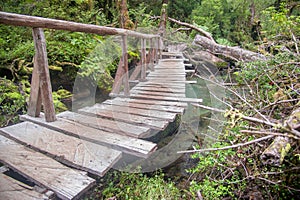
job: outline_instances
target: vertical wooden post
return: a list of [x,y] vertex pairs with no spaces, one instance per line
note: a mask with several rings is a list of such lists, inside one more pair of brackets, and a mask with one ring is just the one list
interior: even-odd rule
[[157,51],[158,58],[157,62],[158,64],[158,60],[161,59],[162,59],[161,46],[161,38],[158,38],[157,43],[158,48],[157,49],[158,53]]
[[123,70],[124,71],[123,78],[124,90],[124,94],[127,98],[130,94],[129,80],[128,67],[128,62],[127,45],[127,36],[122,36],[122,54]]
[[37,58],[35,54],[34,61],[34,65],[32,74],[31,85],[30,96],[28,108],[28,115],[34,117],[39,117],[41,111],[42,103],[41,93],[39,83],[39,75],[37,61],[36,62]]
[[145,81],[146,79],[146,47],[145,40],[143,37],[141,40],[141,81]]
[[148,59],[150,59],[149,64],[150,70],[153,71],[154,69],[154,51],[153,42],[153,38],[149,38],[151,39],[148,41],[150,41],[150,45],[149,54],[150,58]]
[[157,43],[158,38],[155,38],[154,44],[155,48],[155,52],[154,59],[155,64],[159,63],[158,62],[158,41]]
[[48,65],[47,53],[46,48],[46,42],[44,34],[43,29],[39,28],[33,28],[33,36],[35,47],[36,52],[34,61],[35,63],[34,67],[35,68],[33,75],[33,80],[31,90],[39,90],[31,92],[32,96],[30,98],[31,102],[30,103],[30,107],[29,111],[32,116],[38,116],[40,111],[40,97],[42,100],[45,116],[46,122],[51,122],[56,120],[55,110],[53,102],[51,83]]
[[117,71],[115,77],[111,93],[110,94],[111,97],[113,97],[117,95],[118,94],[119,94],[122,83],[122,77],[124,73],[123,61],[123,57],[121,57],[119,63]]

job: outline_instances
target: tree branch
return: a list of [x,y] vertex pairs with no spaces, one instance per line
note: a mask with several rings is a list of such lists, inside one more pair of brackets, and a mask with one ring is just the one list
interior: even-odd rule
[[255,143],[265,140],[275,137],[272,135],[267,135],[269,136],[262,137],[248,142],[242,143],[237,144],[229,146],[217,148],[211,148],[195,150],[182,151],[176,152],[179,153],[192,153],[201,152],[212,151],[225,150],[229,149],[234,148],[245,146]]
[[[184,27],[190,28],[198,32],[203,35],[209,39],[213,42],[216,43],[215,41],[209,32],[206,31],[191,24],[184,22],[182,22],[178,20],[168,17],[168,19],[169,21],[177,24],[181,26],[186,26]],[[162,17],[158,16],[152,16],[151,19],[159,19]]]

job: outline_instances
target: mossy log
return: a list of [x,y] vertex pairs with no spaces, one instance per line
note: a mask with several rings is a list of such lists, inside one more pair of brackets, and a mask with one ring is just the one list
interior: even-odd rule
[[208,50],[212,53],[217,55],[221,55],[227,58],[231,59],[235,61],[246,61],[246,62],[258,60],[265,60],[267,59],[264,55],[237,47],[232,47],[218,44],[211,40],[206,37],[197,34],[194,40],[194,44],[195,44],[199,45]]
[[279,166],[281,165],[284,159],[284,158],[288,152],[290,150],[291,146],[289,142],[289,138],[287,137],[277,136],[274,140],[265,150],[262,154],[261,157],[262,163],[266,165]]
[[[267,165],[280,166],[282,163],[285,157],[289,151],[291,147],[290,140],[288,137],[279,136],[274,139],[274,140],[269,147],[265,149],[261,156],[262,163]],[[299,131],[300,131],[300,108],[299,108],[295,110],[294,110],[287,120],[286,122],[287,126],[294,130]]]

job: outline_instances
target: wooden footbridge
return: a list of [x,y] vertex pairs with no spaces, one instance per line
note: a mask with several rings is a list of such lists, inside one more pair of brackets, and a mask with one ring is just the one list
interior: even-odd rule
[[[0,199],[49,199],[56,197],[63,199],[77,199],[95,184],[94,176],[102,176],[126,154],[146,158],[157,149],[157,144],[146,139],[164,129],[174,120],[175,116],[183,113],[188,102],[201,102],[200,99],[187,98],[185,94],[186,74],[192,71],[185,68],[185,59],[181,53],[161,52],[162,41],[158,35],[149,35],[122,29],[118,29],[36,17],[0,12],[0,23],[10,25],[32,27],[36,53],[34,61],[34,66],[31,84],[31,92],[27,115],[20,116],[24,122],[0,129],[0,161],[2,165],[0,175]],[[67,111],[56,115],[53,104],[46,49],[46,43],[42,28],[58,29],[91,33],[102,35],[122,35],[122,54],[113,89],[111,94],[112,98],[101,103],[79,109],[78,112]],[[129,74],[127,60],[127,37],[137,37],[141,39],[141,62],[135,69],[133,73]],[[16,177],[10,174],[19,174]]]

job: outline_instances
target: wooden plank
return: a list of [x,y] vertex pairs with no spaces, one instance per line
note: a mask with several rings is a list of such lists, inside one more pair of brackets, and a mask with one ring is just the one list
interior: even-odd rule
[[184,108],[188,106],[188,104],[183,102],[170,101],[156,100],[139,99],[131,98],[118,98],[120,97],[116,98],[113,100],[120,101],[133,103],[137,103],[151,105],[158,105],[175,106]]
[[[146,157],[154,151],[156,150],[156,144],[154,143],[131,137],[117,134],[96,129],[101,125],[97,118],[90,117],[68,111],[58,114],[58,120],[50,123],[46,123],[44,118],[40,117],[31,117],[27,115],[22,115],[20,119],[31,121],[54,130],[60,131],[70,135],[78,137],[84,140],[90,141],[98,144],[107,146],[120,151],[141,157]],[[89,125],[87,126],[81,124],[83,124]],[[122,128],[121,124],[119,128]]]
[[183,107],[172,106],[164,105],[146,104],[134,103],[125,101],[117,100],[113,99],[115,100],[107,100],[103,102],[103,104],[114,105],[125,106],[129,107],[145,109],[152,110],[156,110],[168,112],[181,113],[183,113],[184,109]]
[[151,77],[147,77],[147,80],[152,81],[166,81],[170,82],[168,81],[173,82],[185,82],[186,78],[184,77],[153,77],[149,76]]
[[153,91],[137,90],[131,90],[131,94],[137,94],[148,95],[159,96],[174,97],[179,97],[177,98],[185,97],[185,93],[170,93],[158,91],[159,92]]
[[195,73],[197,71],[195,70],[185,70],[185,73]]
[[122,153],[116,150],[110,149],[101,145],[82,140],[71,136],[66,135],[57,131],[52,130],[30,122],[25,122],[14,125],[6,127],[1,129],[1,132],[6,136],[14,140],[27,146],[28,145],[36,150],[40,151],[49,155],[55,159],[65,164],[76,168],[82,170],[87,171],[91,173],[99,176],[103,176],[120,158]]
[[[48,62],[46,46],[46,41],[43,30],[40,28],[33,28],[33,33],[32,31],[34,41],[35,49],[36,53],[34,62],[36,62],[36,67],[38,67],[39,81],[39,86],[41,94],[41,96],[43,104],[43,108],[45,113],[45,117],[47,122],[55,121],[56,119],[55,110],[53,102],[51,83],[48,65]],[[37,88],[32,88],[35,89]]]
[[132,88],[132,91],[135,90],[153,91],[161,92],[172,93],[180,93],[185,94],[185,89],[178,89],[163,87],[153,87],[145,85],[143,86],[134,86],[136,87]]
[[154,82],[155,82],[159,84],[159,83],[161,84],[165,83],[163,84],[170,84],[177,83],[181,84],[179,83],[186,84],[195,84],[198,82],[196,81],[192,81],[194,80],[189,81],[181,80],[171,80],[160,78],[162,79],[155,78],[157,79],[152,79],[148,81],[151,82],[149,81]]
[[64,200],[77,198],[89,189],[95,184],[95,180],[89,177],[83,172],[77,170],[71,169],[52,159],[53,158],[48,157],[41,153],[32,150],[11,140],[0,135],[0,161],[8,166],[12,169],[36,184],[44,187],[51,190],[56,193],[58,197]]
[[4,174],[0,174],[0,199],[19,200],[46,200],[50,197],[45,194],[40,193],[34,190],[34,188],[29,186],[10,177]]
[[73,113],[68,111],[58,114],[58,118],[59,117],[71,120],[77,122],[81,123],[81,124],[90,126],[104,131],[118,134],[123,135],[131,136],[132,137],[139,138],[144,137],[150,134],[150,128],[127,123],[119,121],[111,120],[109,119],[99,118],[83,115],[77,113]]
[[156,69],[154,73],[165,74],[169,75],[168,76],[172,74],[185,74],[185,70],[183,69],[175,70],[177,69],[172,70],[174,69]]
[[[96,121],[96,127],[93,127],[102,130],[119,134],[124,135],[126,135],[138,138],[143,137],[149,134],[150,132],[150,128],[123,122],[111,120],[112,119],[96,118],[92,118],[89,116],[82,115],[76,114],[74,112],[74,116],[77,116],[82,118],[79,122],[83,124],[89,124],[90,120],[92,121]],[[59,117],[65,118],[63,117],[68,116],[72,115],[72,113],[68,111],[56,115]]]
[[186,76],[186,74],[184,73],[177,73],[179,72],[173,73],[169,73],[171,72],[166,73],[156,72],[152,72],[154,73],[149,73],[147,77],[178,77],[183,78],[181,77],[185,78]]
[[91,109],[87,107],[87,108],[80,109],[79,112],[87,115],[94,116],[103,117],[113,119],[119,121],[121,121],[143,126],[152,128],[158,130],[163,130],[167,127],[168,123],[168,121],[166,120],[162,120],[157,118],[149,117],[142,116],[133,114],[118,112],[111,110],[104,110],[100,109],[94,110],[96,109]]
[[175,120],[176,115],[177,114],[168,112],[153,110],[145,109],[130,107],[122,105],[122,106],[117,105],[99,104],[95,104],[95,105],[89,108],[89,109],[94,110],[108,110],[116,113],[121,112],[135,115],[139,115],[143,116],[148,117],[158,118],[158,120],[163,119],[163,120],[167,120],[171,122]]
[[23,199],[30,200],[45,200],[49,199],[49,197],[36,191],[31,187],[24,184],[10,177],[0,173],[0,199],[19,200],[25,200]]
[[149,81],[145,82],[141,82],[136,85],[137,86],[149,86],[153,87],[151,86],[166,88],[178,88],[185,89],[185,84],[183,83],[164,83],[158,82]]
[[134,94],[134,93],[129,96],[132,98],[149,99],[153,100],[157,100],[172,101],[178,102],[193,103],[201,103],[202,101],[202,99],[187,98],[181,97],[176,98],[178,97],[159,96],[155,96],[139,94]]
[[184,72],[172,72],[168,71],[164,72],[162,71],[163,72],[159,71],[158,71],[156,72],[155,72],[148,74],[148,77],[159,76],[164,76],[162,77],[169,76],[173,76],[171,77],[177,76],[182,77],[186,77],[186,73]]

